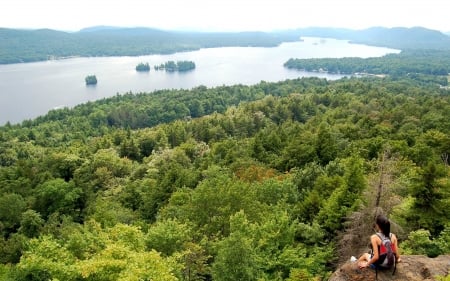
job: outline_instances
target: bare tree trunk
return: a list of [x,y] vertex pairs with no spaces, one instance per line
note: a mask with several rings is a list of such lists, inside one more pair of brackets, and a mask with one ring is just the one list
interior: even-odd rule
[[376,197],[375,208],[377,208],[379,207],[383,189],[384,179],[384,173],[385,159],[386,151],[384,151],[381,157],[381,161],[379,165],[379,180],[377,193]]
[[448,167],[448,163],[449,155],[448,153],[443,153],[442,155],[441,153],[441,158],[444,163],[445,166]]

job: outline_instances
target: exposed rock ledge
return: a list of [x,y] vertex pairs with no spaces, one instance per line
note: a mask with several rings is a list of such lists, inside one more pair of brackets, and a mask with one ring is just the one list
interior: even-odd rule
[[[392,274],[392,270],[384,271],[378,271],[378,280],[381,281],[412,281],[427,280],[425,281],[439,280],[436,276],[447,276],[450,272],[450,255],[445,255],[434,258],[429,258],[425,256],[417,255],[413,255],[409,256],[402,256],[402,262],[398,263],[394,276]],[[347,262],[334,272],[329,280],[330,281],[362,281],[375,280],[375,271],[372,269],[359,269],[356,262]]]

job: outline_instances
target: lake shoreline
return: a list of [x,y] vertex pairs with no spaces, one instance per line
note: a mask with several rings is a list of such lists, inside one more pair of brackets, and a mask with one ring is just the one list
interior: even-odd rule
[[[169,55],[130,56],[110,57],[80,57],[30,63],[0,65],[0,126],[8,121],[13,124],[41,116],[56,107],[68,107],[113,96],[119,93],[150,93],[156,90],[169,89],[189,89],[200,86],[211,87],[236,84],[253,85],[262,81],[275,82],[302,77],[319,77],[329,79],[338,79],[347,75],[335,75],[323,73],[312,73],[286,69],[283,65],[290,57],[304,58],[341,57],[350,56],[375,57],[398,52],[398,50],[364,45],[352,44],[345,40],[327,39],[324,44],[313,45],[319,39],[306,37],[301,41],[281,43],[278,47],[238,47],[202,48],[198,51],[180,52]],[[156,66],[170,60],[175,61],[194,61],[196,66],[195,70],[184,73],[173,72],[149,71],[146,76],[136,72],[135,68],[138,63],[144,61]],[[99,78],[99,83],[94,87],[86,87],[84,77],[91,74]]]

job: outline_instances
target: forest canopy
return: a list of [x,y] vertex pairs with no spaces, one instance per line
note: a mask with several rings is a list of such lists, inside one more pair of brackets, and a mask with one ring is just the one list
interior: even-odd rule
[[426,50],[410,50],[408,51],[403,51],[399,54],[389,54],[382,57],[368,58],[358,58],[354,57],[338,58],[296,59],[292,58],[285,62],[284,66],[291,69],[298,69],[316,72],[323,72],[345,74],[361,74],[384,75],[390,75],[396,77],[409,76],[414,79],[438,83],[444,86],[448,84],[448,75],[450,75],[450,51]]
[[433,256],[450,252],[450,216],[450,170],[448,165],[450,149],[450,91],[406,77],[399,78],[348,78],[332,81],[316,78],[305,78],[273,83],[262,82],[252,86],[239,85],[210,88],[201,86],[190,90],[166,90],[149,93],[128,93],[66,109],[51,110],[47,115],[15,125],[0,126],[0,280],[325,280],[339,262],[366,250],[375,211],[386,213],[394,223],[392,231],[398,235],[402,254],[421,254]]
[[141,72],[146,72],[150,71],[150,66],[148,62],[146,63],[140,62],[142,63],[140,63],[135,67],[136,71]]
[[155,70],[164,70],[168,72],[184,72],[189,71],[195,69],[196,65],[193,61],[189,61],[186,60],[182,61],[176,61],[178,62],[172,61],[168,61],[162,64],[154,66]]

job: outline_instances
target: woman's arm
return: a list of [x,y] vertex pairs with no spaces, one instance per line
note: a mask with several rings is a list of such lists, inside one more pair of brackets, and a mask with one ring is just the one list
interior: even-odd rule
[[371,238],[371,244],[373,252],[373,256],[372,257],[368,262],[362,263],[360,264],[360,268],[362,268],[369,267],[371,263],[372,264],[375,263],[379,258],[379,253],[378,248],[379,242],[378,244],[379,239],[377,235],[372,235]]
[[378,244],[379,237],[376,235],[372,235],[371,238],[371,243],[373,251],[373,257],[369,261],[367,265],[368,267],[371,264],[375,263],[379,258],[379,248],[378,250],[379,242]]

